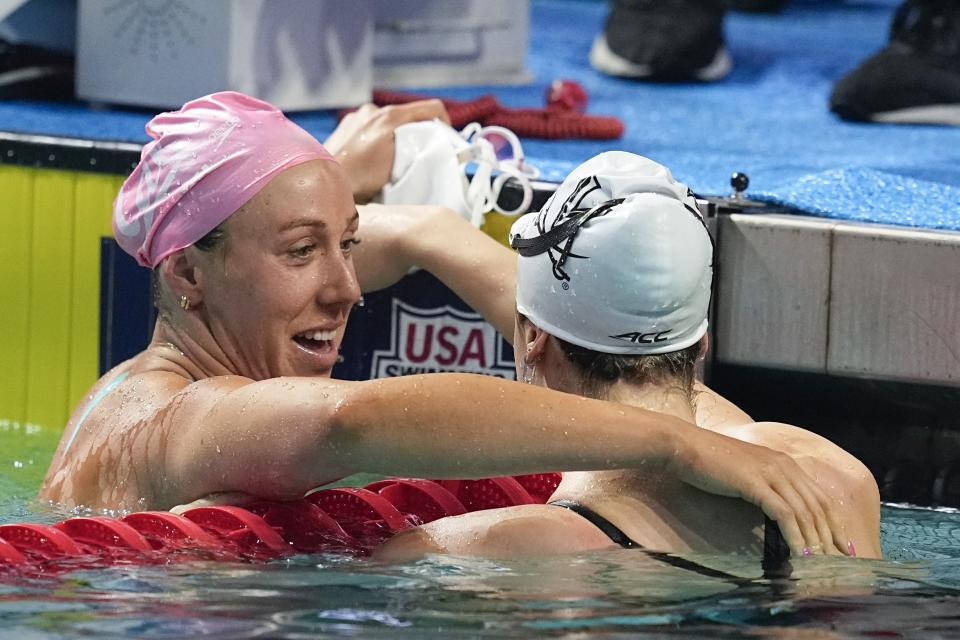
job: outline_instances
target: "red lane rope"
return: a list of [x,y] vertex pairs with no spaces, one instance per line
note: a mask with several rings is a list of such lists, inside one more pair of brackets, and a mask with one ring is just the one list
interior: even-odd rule
[[196,549],[223,550],[224,546],[211,534],[194,522],[183,517],[168,512],[148,511],[132,513],[122,518],[122,521],[134,528],[148,541],[155,550]]
[[95,548],[110,549],[127,549],[135,551],[152,551],[153,547],[138,531],[125,522],[104,517],[75,517],[54,525],[55,528],[65,533],[77,543]]
[[420,479],[387,479],[367,485],[366,489],[378,493],[396,506],[398,510],[408,516],[412,516],[419,524],[425,524],[444,517],[464,514],[468,511],[456,496],[436,482]]
[[476,510],[545,502],[560,481],[560,474],[534,474],[525,476],[462,480],[429,480],[410,478],[389,478],[361,488],[341,488],[314,491],[300,500],[285,502],[260,501],[244,506],[215,506],[190,509],[181,515],[156,511],[132,513],[119,519],[98,516],[69,518],[53,525],[23,523],[0,525],[0,576],[8,572],[49,573],[121,563],[161,563],[193,558],[259,561],[296,553],[337,552],[363,555],[398,531],[441,518]]
[[493,478],[462,480],[442,480],[438,483],[456,496],[469,511],[473,511],[534,503],[536,502],[522,486],[512,477]]
[[562,479],[562,475],[558,472],[552,472],[550,473],[530,474],[526,475],[514,476],[514,478],[530,495],[537,503],[546,503],[550,497],[556,490]]

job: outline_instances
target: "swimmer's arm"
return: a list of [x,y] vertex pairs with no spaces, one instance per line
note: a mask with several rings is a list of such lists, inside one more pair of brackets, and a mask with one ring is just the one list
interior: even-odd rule
[[395,283],[415,265],[427,270],[449,287],[493,325],[508,341],[512,342],[515,316],[516,258],[514,252],[474,227],[450,209],[440,207],[368,205],[360,208],[361,221],[358,236],[362,243],[354,249],[354,261],[361,287],[365,291],[374,291]]
[[847,535],[856,543],[856,552],[859,557],[880,558],[882,553],[880,538],[880,498],[877,483],[869,469],[855,457],[822,436],[792,425],[770,422],[760,422],[720,431],[726,435],[783,452],[792,457],[840,506],[840,513]]
[[240,491],[271,499],[298,497],[315,486],[358,472],[435,477],[476,477],[557,470],[607,469],[662,464],[685,444],[684,435],[697,430],[677,418],[485,376],[462,374],[437,374],[357,382],[302,378],[280,378],[254,382],[236,376],[195,383],[175,413],[168,444],[169,476],[191,492],[171,499],[178,504],[215,492]]
[[255,383],[240,377],[224,377],[197,382],[171,401],[164,473],[166,485],[157,489],[168,507],[221,491],[240,491],[271,499],[293,498],[318,485],[362,470],[393,475],[468,477],[561,470],[594,470],[661,466],[663,470],[703,490],[752,502],[777,521],[794,552],[813,545],[846,550],[834,504],[788,455],[699,429],[675,417],[485,376],[462,374],[439,374],[357,382],[284,377]]

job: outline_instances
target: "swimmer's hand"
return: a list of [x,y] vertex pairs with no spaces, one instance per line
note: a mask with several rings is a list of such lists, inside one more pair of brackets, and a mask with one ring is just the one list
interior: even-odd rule
[[449,124],[449,116],[440,100],[422,100],[405,104],[382,107],[367,104],[344,117],[324,144],[344,168],[350,180],[355,200],[359,203],[369,202],[390,179],[394,160],[395,148],[394,132],[397,127],[407,123],[437,118]]
[[181,515],[185,512],[195,508],[227,505],[238,506],[242,506],[258,500],[255,496],[241,492],[218,492],[206,496],[189,503],[175,506],[169,510],[176,515]]
[[757,506],[768,516],[777,522],[793,556],[800,556],[823,553],[835,555],[852,555],[852,546],[838,513],[838,506],[788,454],[697,428],[688,438],[685,433],[680,439],[678,450],[670,462],[680,479],[702,490],[719,495],[740,498]]

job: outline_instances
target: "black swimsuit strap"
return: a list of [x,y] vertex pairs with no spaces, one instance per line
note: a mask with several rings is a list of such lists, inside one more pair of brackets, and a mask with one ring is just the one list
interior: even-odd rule
[[[763,555],[762,566],[765,578],[786,578],[791,575],[792,567],[789,561],[790,551],[776,522],[765,516]],[[624,548],[644,549],[641,545],[635,542],[611,522],[591,509],[575,501],[561,499],[549,502],[548,504],[568,509],[576,513],[594,525],[614,542]],[[745,583],[746,579],[726,572],[710,568],[699,563],[663,552],[647,551],[650,556],[667,564],[708,577],[721,579],[741,585]]]
[[625,548],[641,548],[643,547],[631,539],[611,522],[591,509],[575,501],[560,499],[548,503],[548,504],[565,508],[570,510],[587,520],[605,534],[615,543]]

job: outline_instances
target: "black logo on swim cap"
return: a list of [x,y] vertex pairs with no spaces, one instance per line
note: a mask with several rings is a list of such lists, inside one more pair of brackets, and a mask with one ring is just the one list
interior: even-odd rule
[[561,206],[560,211],[547,230],[546,223],[550,201],[537,215],[535,226],[541,235],[531,238],[515,237],[510,244],[521,256],[530,257],[546,252],[553,266],[553,275],[557,280],[570,281],[569,275],[563,268],[568,258],[588,259],[590,257],[572,253],[573,242],[580,228],[591,219],[604,215],[623,202],[623,198],[609,200],[589,209],[582,207],[583,200],[591,193],[601,188],[596,175],[583,178]]
[[673,330],[671,329],[658,332],[650,332],[646,333],[638,332],[630,332],[617,335],[611,335],[610,338],[641,344],[650,344],[664,342],[668,340],[667,334]]

